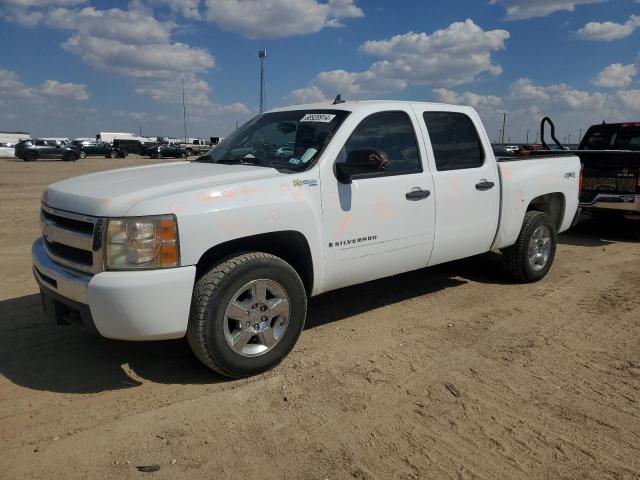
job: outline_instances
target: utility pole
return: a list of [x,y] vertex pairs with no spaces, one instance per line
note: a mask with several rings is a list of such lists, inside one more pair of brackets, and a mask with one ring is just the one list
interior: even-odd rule
[[506,121],[506,115],[507,117],[506,111],[503,115],[503,119],[502,136],[502,142],[500,143],[504,144],[505,133]]
[[267,52],[264,48],[258,51],[258,57],[260,61],[260,84],[259,103],[260,101],[259,108],[259,112],[262,113],[266,110],[266,94],[265,87],[264,64],[264,60],[267,56]]
[[571,133],[569,133],[568,136],[568,145],[571,145]]
[[184,134],[184,142],[187,143],[187,134],[186,113],[185,93],[184,84],[184,79],[181,80],[182,88],[182,93],[183,113]]
[[528,145],[529,141],[529,135],[530,131],[528,128],[526,135],[526,142]]
[[497,141],[497,143],[501,143],[502,141],[502,129],[499,129],[499,133]]

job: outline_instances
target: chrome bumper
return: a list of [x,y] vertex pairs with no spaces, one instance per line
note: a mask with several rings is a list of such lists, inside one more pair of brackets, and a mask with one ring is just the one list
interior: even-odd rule
[[41,287],[46,288],[62,296],[83,304],[88,304],[88,300],[87,289],[89,282],[93,276],[68,269],[52,261],[47,255],[44,244],[43,239],[40,238],[34,242],[32,248],[33,270],[36,280]]
[[612,210],[631,213],[640,213],[640,195],[636,194],[598,194],[592,202],[581,202],[580,207],[587,209],[597,209]]

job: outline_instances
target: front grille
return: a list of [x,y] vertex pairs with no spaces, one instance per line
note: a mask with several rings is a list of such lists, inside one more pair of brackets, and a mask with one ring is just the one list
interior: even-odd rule
[[585,177],[583,179],[583,190],[601,192],[626,193],[636,193],[636,183],[637,181],[635,176],[603,177]]
[[81,271],[91,273],[96,273],[102,270],[102,251],[103,219],[82,215],[55,209],[43,204],[40,217],[42,233],[47,254],[52,260],[64,266]]
[[93,263],[93,252],[72,247],[64,244],[53,242],[49,242],[45,237],[45,242],[47,249],[57,257],[66,259],[67,260],[88,267],[92,267]]

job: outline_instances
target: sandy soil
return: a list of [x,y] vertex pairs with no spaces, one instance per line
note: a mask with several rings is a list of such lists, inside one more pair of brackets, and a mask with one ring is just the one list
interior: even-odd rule
[[[0,282],[0,478],[148,478],[432,479],[640,479],[640,230],[637,224],[599,224],[589,219],[561,238],[555,267],[542,283],[526,286],[511,283],[502,272],[500,255],[493,253],[328,294],[312,300],[307,328],[294,352],[274,371],[252,379],[229,382],[216,377],[198,363],[184,341],[138,344],[93,339],[72,327],[48,326],[41,312],[36,287],[30,272],[29,246],[38,233],[39,197],[47,183],[81,173],[149,161],[138,159],[112,160],[94,158],[74,163],[0,161]],[[159,464],[157,473],[140,473],[136,466]]]

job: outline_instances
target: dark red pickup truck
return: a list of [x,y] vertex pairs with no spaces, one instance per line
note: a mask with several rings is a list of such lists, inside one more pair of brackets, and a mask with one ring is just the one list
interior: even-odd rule
[[607,212],[617,213],[640,218],[640,122],[595,125],[589,128],[582,141],[576,154],[580,157],[583,166],[582,187],[580,198],[580,206],[583,210],[602,213]]

